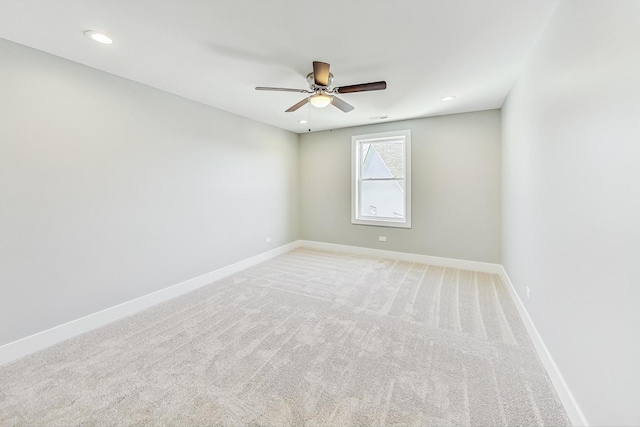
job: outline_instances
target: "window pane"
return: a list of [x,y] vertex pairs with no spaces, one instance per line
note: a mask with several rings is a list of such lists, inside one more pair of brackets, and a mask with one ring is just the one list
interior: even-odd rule
[[405,217],[404,206],[404,192],[403,188],[404,184],[394,180],[388,181],[362,181],[360,192],[360,217],[367,217],[396,218],[401,219]]
[[389,141],[385,142],[363,143],[362,146],[360,170],[362,178],[404,178],[404,144],[400,141]]

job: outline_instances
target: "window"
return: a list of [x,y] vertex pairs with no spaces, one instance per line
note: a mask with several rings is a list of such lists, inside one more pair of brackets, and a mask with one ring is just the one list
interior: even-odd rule
[[411,135],[410,130],[400,131],[366,135],[352,136],[352,223],[381,226],[411,228],[411,198],[410,171]]

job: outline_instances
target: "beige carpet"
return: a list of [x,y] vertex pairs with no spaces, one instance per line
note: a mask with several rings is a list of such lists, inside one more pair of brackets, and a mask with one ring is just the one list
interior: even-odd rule
[[495,425],[569,425],[569,421],[536,354],[505,287],[498,276],[462,270],[299,249],[186,295],[0,368],[0,425]]

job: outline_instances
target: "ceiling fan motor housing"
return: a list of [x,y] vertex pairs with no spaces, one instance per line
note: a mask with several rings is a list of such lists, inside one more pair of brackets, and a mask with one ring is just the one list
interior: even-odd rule
[[319,91],[323,91],[327,90],[332,86],[334,78],[333,74],[329,73],[328,81],[328,85],[326,86],[317,85],[315,82],[314,73],[312,72],[308,74],[306,78],[309,85],[310,89],[311,90],[315,92]]

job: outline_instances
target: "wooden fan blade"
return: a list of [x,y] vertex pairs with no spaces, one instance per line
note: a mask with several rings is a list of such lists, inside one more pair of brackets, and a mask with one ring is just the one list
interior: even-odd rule
[[284,112],[291,112],[295,111],[309,102],[309,98],[305,98],[288,109]]
[[255,90],[266,91],[273,91],[290,92],[307,93],[311,93],[311,91],[304,89],[297,89],[285,88],[265,87],[256,87]]
[[354,107],[346,102],[335,96],[333,96],[332,103],[334,106],[346,113],[351,111],[355,108]]
[[313,65],[314,75],[315,84],[321,86],[328,86],[329,74],[330,64],[322,62],[317,61],[313,61]]
[[376,82],[361,84],[339,87],[335,89],[336,93],[350,93],[367,91],[371,91],[382,90],[386,89],[386,81],[380,81]]

